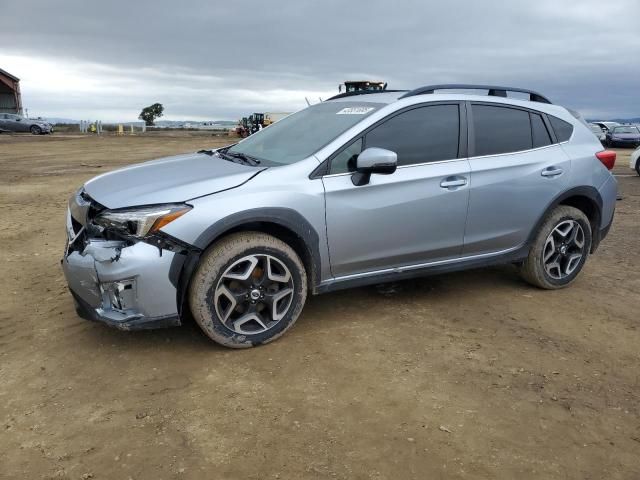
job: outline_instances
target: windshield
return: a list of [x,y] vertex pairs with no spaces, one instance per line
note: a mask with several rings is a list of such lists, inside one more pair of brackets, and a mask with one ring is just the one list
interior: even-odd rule
[[590,129],[595,133],[599,133],[598,134],[602,133],[602,128],[597,125],[592,125],[594,124],[590,125]]
[[323,102],[307,108],[289,116],[265,128],[230,148],[228,152],[242,154],[279,165],[294,163],[310,156],[325,146],[344,132],[383,106],[385,104],[361,102]]
[[626,127],[617,127],[613,129],[613,133],[616,134],[639,134],[640,132],[636,127],[632,126],[628,126]]

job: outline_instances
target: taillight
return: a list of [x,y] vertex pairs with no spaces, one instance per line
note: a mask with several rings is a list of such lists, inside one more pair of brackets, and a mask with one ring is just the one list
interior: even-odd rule
[[595,155],[608,170],[612,170],[615,164],[616,158],[616,152],[609,150],[604,150],[596,153]]

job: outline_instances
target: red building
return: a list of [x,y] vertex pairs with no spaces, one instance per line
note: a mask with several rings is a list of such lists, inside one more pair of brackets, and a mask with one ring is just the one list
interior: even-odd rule
[[19,82],[18,78],[1,69],[0,70],[0,113],[13,113],[22,114],[22,106]]

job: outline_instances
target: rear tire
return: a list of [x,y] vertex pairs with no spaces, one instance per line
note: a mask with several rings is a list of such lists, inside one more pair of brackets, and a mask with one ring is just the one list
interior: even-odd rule
[[43,132],[42,131],[40,127],[36,125],[32,125],[30,128],[30,132],[34,135],[39,135]]
[[537,287],[544,289],[557,289],[565,287],[572,283],[583,268],[591,248],[592,236],[590,222],[584,213],[576,208],[562,205],[554,209],[542,224],[536,236],[527,258],[521,267],[520,272],[525,281]]
[[223,346],[234,348],[246,348],[271,342],[281,336],[296,322],[305,304],[307,292],[307,278],[303,263],[292,248],[277,238],[260,232],[240,232],[224,238],[206,251],[193,277],[189,290],[190,309],[196,321],[206,335]]
[[640,176],[640,157],[636,162],[635,169],[638,175]]

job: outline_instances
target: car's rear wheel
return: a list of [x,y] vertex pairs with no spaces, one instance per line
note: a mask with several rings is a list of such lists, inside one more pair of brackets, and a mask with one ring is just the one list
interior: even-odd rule
[[43,132],[42,131],[40,127],[36,125],[32,125],[30,128],[30,132],[34,135],[39,135]]
[[584,266],[591,247],[592,237],[590,222],[584,213],[576,208],[568,206],[560,206],[554,209],[543,223],[536,236],[527,258],[521,268],[521,274],[526,281],[535,286],[545,289],[556,289],[565,287],[572,283]]
[[640,176],[640,157],[636,162],[635,169],[638,175]]
[[295,323],[303,308],[307,293],[307,281],[305,269],[300,259],[293,249],[277,238],[260,232],[241,232],[224,238],[206,251],[195,273],[190,286],[189,297],[191,311],[197,323],[211,339],[224,346],[235,348],[245,348],[270,342],[282,335]]

